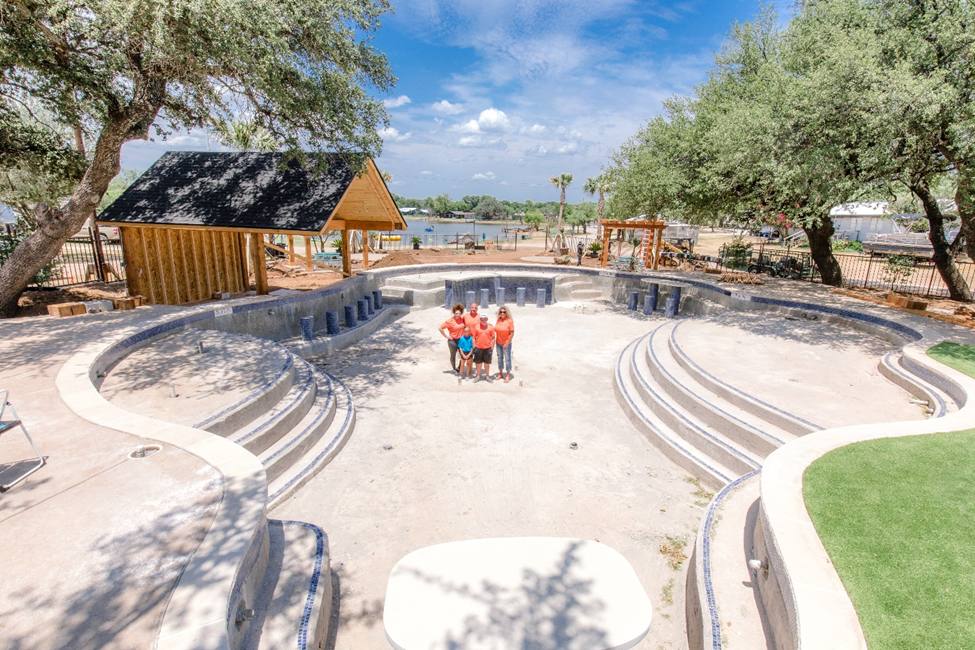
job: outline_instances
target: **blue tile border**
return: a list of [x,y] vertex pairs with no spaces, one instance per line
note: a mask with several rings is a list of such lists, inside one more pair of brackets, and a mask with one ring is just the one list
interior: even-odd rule
[[278,522],[283,526],[298,527],[312,532],[316,538],[316,546],[313,569],[310,579],[301,618],[298,625],[297,646],[298,650],[309,650],[309,626],[315,607],[319,585],[323,577],[323,568],[327,546],[327,538],[324,532],[320,527],[306,522],[291,520],[268,520]]
[[738,477],[723,487],[709,505],[702,530],[703,542],[702,565],[706,599],[710,618],[711,646],[711,650],[721,650],[722,646],[720,622],[711,572],[711,559],[710,538],[716,512],[721,503],[730,493],[744,482],[760,473],[759,468]]

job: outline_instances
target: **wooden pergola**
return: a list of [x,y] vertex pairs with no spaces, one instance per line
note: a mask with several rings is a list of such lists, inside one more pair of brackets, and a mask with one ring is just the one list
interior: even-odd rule
[[[342,274],[351,277],[350,232],[362,231],[364,265],[368,265],[368,231],[404,230],[407,225],[374,162],[367,158],[360,173],[356,173],[347,159],[335,154],[311,154],[325,164],[320,168],[307,167],[283,158],[281,154],[201,152],[171,152],[164,155],[101,214],[98,222],[120,227],[129,293],[144,296],[149,303],[182,304],[211,298],[216,293],[246,291],[252,272],[258,294],[268,293],[266,248],[282,251],[292,264],[301,260],[307,269],[328,264],[312,259],[312,237],[339,230],[342,243]],[[287,249],[267,240],[268,236],[286,236]],[[304,238],[306,255],[295,253],[295,238]]]
[[[662,250],[663,238],[663,231],[667,226],[666,222],[655,220],[625,221],[609,220],[601,220],[600,223],[603,229],[603,236],[600,263],[600,267],[606,267],[608,263],[610,241],[614,230],[624,231],[631,230],[637,230],[644,231],[643,248],[643,267],[658,270]],[[652,240],[648,246],[647,238],[648,234]]]

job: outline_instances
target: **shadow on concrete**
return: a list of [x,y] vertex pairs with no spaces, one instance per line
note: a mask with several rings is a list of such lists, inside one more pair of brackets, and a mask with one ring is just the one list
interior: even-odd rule
[[[161,513],[122,530],[108,530],[89,543],[81,541],[67,528],[61,530],[56,521],[35,532],[45,538],[31,541],[32,531],[26,529],[16,535],[26,547],[16,554],[26,562],[15,567],[4,562],[4,569],[20,574],[19,579],[7,581],[0,597],[0,637],[6,650],[35,650],[39,648],[131,648],[152,646],[160,625],[165,607],[185,564],[204,537],[220,499],[219,479],[215,477],[205,483],[205,493],[190,507],[180,499],[163,503],[158,500],[146,506],[163,509]],[[59,555],[71,552],[79,560],[53,585],[45,581],[24,579],[45,562],[43,547],[62,546]],[[204,580],[221,575],[213,569],[230,558],[218,555],[208,562]],[[226,603],[214,603],[214,612],[225,617]],[[19,525],[17,517],[2,524],[6,527]]]
[[607,647],[609,641],[606,629],[592,623],[605,608],[605,604],[592,594],[592,580],[576,575],[578,542],[571,542],[550,572],[542,573],[525,569],[518,587],[502,586],[486,580],[477,588],[454,584],[444,579],[414,571],[414,576],[443,590],[477,602],[485,613],[473,616],[464,621],[463,630],[448,633],[441,647],[457,650],[470,647],[517,648],[523,650],[596,650]]

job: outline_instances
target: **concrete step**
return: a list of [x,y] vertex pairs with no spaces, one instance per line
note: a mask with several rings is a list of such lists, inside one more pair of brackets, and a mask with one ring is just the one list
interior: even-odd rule
[[878,364],[878,368],[881,374],[889,380],[917,398],[927,403],[929,417],[941,417],[952,411],[957,410],[957,406],[949,396],[920,377],[912,373],[903,363],[903,355],[898,351],[893,351],[883,355]]
[[269,496],[268,505],[269,510],[282,502],[332,460],[345,444],[352,432],[355,422],[355,410],[350,391],[345,385],[330,376],[335,394],[335,412],[327,428],[314,444],[288,466],[285,471],[269,482],[268,491]]
[[398,276],[391,278],[383,286],[383,290],[393,286],[408,289],[422,290],[445,289],[444,277],[436,275],[418,275],[416,276]]
[[337,400],[332,382],[328,375],[314,370],[314,382],[317,386],[315,400],[302,419],[272,445],[259,454],[259,458],[264,465],[269,483],[273,481],[287,470],[292,464],[317,443],[327,430],[335,416]]
[[753,551],[759,494],[759,474],[755,473],[741,477],[721,490],[709,504],[698,532],[688,578],[687,609],[688,613],[687,628],[690,647],[760,649],[773,648],[774,644],[763,625],[764,616],[754,584],[754,576],[747,563],[757,555]]
[[631,373],[638,392],[642,397],[645,406],[649,409],[674,432],[710,458],[733,471],[736,476],[760,467],[762,458],[755,455],[716,429],[707,425],[672,401],[651,373],[647,359],[647,348],[655,330],[649,334],[638,340],[630,362]]
[[772,424],[782,430],[797,436],[822,429],[822,427],[781,409],[747,393],[723,381],[709,372],[692,358],[680,341],[680,333],[684,323],[679,323],[671,332],[669,341],[670,351],[677,363],[697,382],[728,402],[759,419]]
[[641,431],[670,459],[711,488],[720,488],[735,478],[739,474],[720,464],[676,433],[666,424],[648,407],[636,385],[631,372],[632,361],[637,345],[643,339],[637,339],[626,346],[619,356],[615,368],[615,385],[617,397],[630,420]]
[[570,299],[575,300],[594,300],[603,298],[603,293],[601,290],[593,289],[575,289],[569,292]]
[[570,300],[572,292],[578,290],[589,290],[593,289],[593,285],[590,279],[572,275],[567,276],[559,276],[554,283],[554,292],[556,300]]
[[430,307],[443,304],[445,300],[445,290],[442,280],[440,288],[420,289],[404,286],[398,284],[386,285],[381,289],[384,301],[407,304],[412,306],[425,307]]
[[275,520],[268,520],[268,565],[254,604],[254,617],[248,634],[240,646],[246,650],[294,649],[307,650],[323,648],[328,635],[332,596],[332,584],[330,575],[327,537],[319,527],[303,522]]
[[794,435],[783,430],[726,401],[709,389],[696,381],[673,357],[669,343],[670,336],[677,323],[669,322],[654,331],[647,344],[647,360],[652,375],[665,392],[681,409],[697,418],[707,426],[719,431],[736,443],[762,459],[783,444],[794,439]]
[[296,371],[295,380],[291,388],[278,403],[259,418],[230,436],[232,440],[255,454],[260,454],[276,442],[286,433],[294,429],[308,413],[316,399],[317,387],[312,366],[302,359],[296,357],[294,363]]

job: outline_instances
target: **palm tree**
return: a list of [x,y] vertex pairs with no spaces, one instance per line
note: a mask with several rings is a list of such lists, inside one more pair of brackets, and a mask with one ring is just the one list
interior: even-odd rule
[[225,146],[242,151],[258,151],[269,152],[277,149],[277,143],[273,135],[265,128],[253,120],[236,120],[228,122],[222,121],[216,124],[215,130],[218,138]]
[[563,250],[567,252],[567,246],[565,242],[563,219],[566,200],[566,189],[573,179],[572,173],[562,173],[550,178],[550,183],[560,190],[560,201],[557,225],[557,232],[553,241],[552,250],[561,252],[564,254]]
[[591,196],[598,194],[597,207],[596,205],[597,214],[597,218],[600,222],[604,216],[605,200],[605,196],[610,190],[610,184],[607,178],[602,176],[588,178],[584,186],[584,191]]

